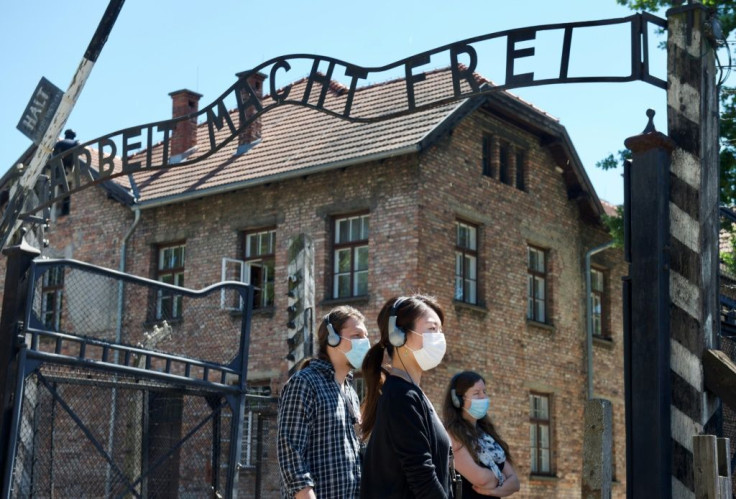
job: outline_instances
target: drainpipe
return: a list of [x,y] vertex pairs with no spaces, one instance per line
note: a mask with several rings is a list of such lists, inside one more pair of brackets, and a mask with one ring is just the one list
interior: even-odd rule
[[587,343],[586,347],[587,367],[587,399],[590,400],[593,398],[593,325],[592,310],[591,277],[591,257],[596,254],[613,246],[614,242],[609,240],[609,242],[594,248],[588,251],[585,256],[585,270],[586,292],[586,337]]
[[[126,260],[127,244],[129,239],[132,235],[140,220],[140,208],[134,205],[134,220],[124,237],[120,249],[120,261],[119,268],[120,272],[125,272],[126,268]],[[123,296],[124,288],[124,282],[120,281],[118,287],[118,294],[116,332],[115,340],[117,345],[121,342],[122,332],[122,320],[124,305],[124,300]],[[112,393],[111,416],[108,431],[108,443],[107,448],[108,454],[112,456],[114,436],[114,432],[116,421],[116,405],[117,391],[115,386],[113,386]],[[111,486],[111,470],[109,465],[107,471],[105,496],[109,498]],[[118,364],[119,352],[115,349],[114,356],[114,363]]]

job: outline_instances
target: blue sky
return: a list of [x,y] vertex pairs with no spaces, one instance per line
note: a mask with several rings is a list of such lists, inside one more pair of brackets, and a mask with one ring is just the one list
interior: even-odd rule
[[[121,129],[171,117],[170,91],[187,88],[203,94],[202,103],[210,103],[236,81],[236,74],[277,56],[300,53],[330,56],[363,66],[380,66],[445,44],[498,31],[536,25],[624,17],[633,13],[612,0],[529,0],[497,1],[375,0],[371,2],[284,1],[276,3],[227,0],[126,0],[106,45],[85,86],[65,128],[73,128],[82,142]],[[34,89],[42,76],[66,91],[108,2],[104,0],[24,1],[9,0],[0,17],[0,67],[4,68],[0,84],[3,105],[0,114],[0,174],[4,173],[31,143],[16,127]],[[595,167],[595,162],[623,148],[623,140],[644,130],[647,108],[655,109],[657,130],[666,131],[666,92],[647,83],[632,82],[569,84],[516,89],[512,92],[560,120],[565,125],[599,197],[615,204],[623,203],[621,171],[604,172]],[[573,40],[572,67],[608,72],[628,63],[628,37],[618,32],[592,29]],[[534,72],[557,71],[554,43],[537,40],[536,56],[525,61]],[[497,72],[498,62],[482,58],[477,71],[492,80],[504,80]],[[652,72],[664,79],[664,51],[656,51]]]

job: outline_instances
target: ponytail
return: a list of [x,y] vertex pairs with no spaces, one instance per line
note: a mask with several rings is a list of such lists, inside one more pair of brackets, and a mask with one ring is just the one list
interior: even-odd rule
[[365,394],[362,409],[361,438],[365,441],[368,439],[376,421],[376,414],[378,401],[383,382],[382,375],[382,365],[386,346],[380,341],[369,349],[364,359],[362,366],[362,370],[365,387]]

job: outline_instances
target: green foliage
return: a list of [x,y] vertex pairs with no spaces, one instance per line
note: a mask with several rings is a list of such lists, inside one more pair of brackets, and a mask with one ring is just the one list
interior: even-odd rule
[[622,248],[624,244],[624,234],[623,211],[623,206],[616,206],[616,215],[610,216],[605,214],[602,216],[603,222],[612,238],[614,244],[613,246],[617,248]]
[[[719,160],[720,172],[720,199],[722,204],[728,206],[736,206],[736,88],[723,86],[720,90],[721,94],[720,137],[720,156]],[[711,9],[720,22],[723,37],[727,39],[736,28],[736,0],[701,0],[700,3]],[[656,12],[672,7],[684,4],[684,0],[616,0],[618,4],[625,6],[636,11]],[[623,242],[623,211],[620,206],[617,215],[612,217],[604,216],[604,222],[616,242]],[[596,163],[597,167],[607,170],[615,168],[622,163],[629,151],[618,151],[618,159],[612,154]],[[719,255],[730,271],[736,275],[736,257],[732,251]],[[724,224],[723,229],[733,233],[733,224],[729,222]],[[736,234],[732,239],[732,247],[736,248]]]
[[624,161],[631,158],[631,151],[627,149],[622,149],[624,150],[619,150],[616,157],[612,154],[610,154],[605,158],[597,162],[596,163],[596,167],[606,170],[614,169],[623,164]]

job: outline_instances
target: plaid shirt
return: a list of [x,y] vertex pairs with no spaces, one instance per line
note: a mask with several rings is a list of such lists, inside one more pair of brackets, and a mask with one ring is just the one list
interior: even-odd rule
[[352,374],[348,374],[345,383],[344,398],[340,393],[340,388],[334,378],[335,372],[331,363],[315,358],[307,367],[295,373],[285,385],[279,401],[277,450],[280,472],[282,497],[293,498],[298,491],[307,486],[312,486],[318,498],[324,499],[358,498],[361,469],[359,453],[360,443],[353,426],[355,422],[345,401],[350,400],[355,416],[359,415],[359,399],[351,384]]

